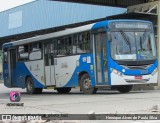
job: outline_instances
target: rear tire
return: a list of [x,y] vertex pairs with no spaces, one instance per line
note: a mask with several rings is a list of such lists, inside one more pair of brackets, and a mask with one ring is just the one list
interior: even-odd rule
[[26,82],[26,92],[29,94],[41,94],[43,89],[41,88],[36,88],[34,87],[34,83],[31,77],[27,77]]
[[93,87],[92,86],[92,85],[89,75],[86,73],[82,75],[80,79],[80,85],[81,91],[85,94],[95,94],[97,92],[97,88]]
[[41,94],[43,90],[42,88],[36,88],[37,91],[36,94]]
[[117,87],[117,90],[121,93],[127,93],[131,91],[133,87],[133,85],[123,85],[125,86],[121,86]]
[[71,88],[70,87],[66,87],[64,88],[57,88],[57,92],[61,94],[65,94],[70,92],[71,90]]

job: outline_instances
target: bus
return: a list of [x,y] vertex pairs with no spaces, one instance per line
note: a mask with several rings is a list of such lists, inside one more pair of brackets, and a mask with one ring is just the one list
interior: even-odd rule
[[71,89],[77,87],[85,94],[91,94],[96,93],[97,89],[103,87],[111,89],[117,89],[121,93],[126,93],[131,91],[134,85],[157,85],[158,73],[157,65],[158,67],[157,53],[153,28],[152,23],[148,21],[138,20],[107,20],[91,24],[81,26],[73,28],[69,28],[62,31],[41,35],[30,38],[7,43],[3,44],[2,49],[3,73],[4,85],[9,88],[26,88],[27,93],[32,94],[37,94],[42,93],[42,90],[51,88],[55,89],[59,93],[69,93]]

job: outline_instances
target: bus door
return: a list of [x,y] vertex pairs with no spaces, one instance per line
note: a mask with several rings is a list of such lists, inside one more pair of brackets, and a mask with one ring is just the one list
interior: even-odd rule
[[45,74],[46,82],[46,86],[52,86],[56,84],[55,77],[55,71],[54,60],[55,54],[54,50],[55,44],[54,42],[50,43],[47,43],[44,45],[45,49],[44,55],[45,57],[44,56],[45,62]]
[[94,37],[95,51],[95,60],[96,74],[96,78],[97,84],[101,85],[104,84],[106,84],[104,85],[108,84],[108,70],[107,65],[108,67],[107,63],[108,65],[107,60],[107,45],[106,38],[106,34],[105,32],[101,33],[103,32],[99,33],[95,33]]
[[16,87],[17,86],[16,75],[16,49],[11,49],[8,51],[9,57],[8,61],[9,69],[9,77],[10,87]]

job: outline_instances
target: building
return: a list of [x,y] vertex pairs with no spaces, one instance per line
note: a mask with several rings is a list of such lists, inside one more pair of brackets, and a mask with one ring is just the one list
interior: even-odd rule
[[[127,10],[124,8],[120,8],[94,5],[65,2],[51,1],[37,0],[8,10],[0,13],[0,26],[2,31],[0,33],[0,42],[2,43],[10,41],[17,40],[22,38],[31,37],[40,33],[37,32],[41,31],[40,35],[41,34],[46,33],[48,32],[44,32],[50,30],[48,29],[53,29],[58,27],[62,27],[66,25],[74,24],[89,21],[98,19],[117,14],[123,13]],[[24,35],[22,37],[22,34],[26,34]]]

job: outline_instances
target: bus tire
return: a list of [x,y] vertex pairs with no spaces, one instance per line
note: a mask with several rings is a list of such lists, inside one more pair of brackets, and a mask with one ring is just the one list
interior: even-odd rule
[[36,88],[37,91],[36,94],[41,94],[43,90],[42,88]]
[[92,86],[92,85],[89,75],[86,73],[82,75],[80,79],[80,85],[81,91],[85,94],[95,94],[97,92],[97,88],[93,87]]
[[131,91],[133,87],[133,85],[125,85],[121,86],[118,86],[117,89],[120,93],[127,93]]
[[71,90],[71,88],[70,87],[66,87],[64,88],[57,88],[57,92],[61,94],[65,94],[70,92]]
[[38,94],[42,93],[42,90],[44,89],[40,88],[34,88],[34,83],[31,77],[27,77],[26,82],[26,90],[28,94]]

